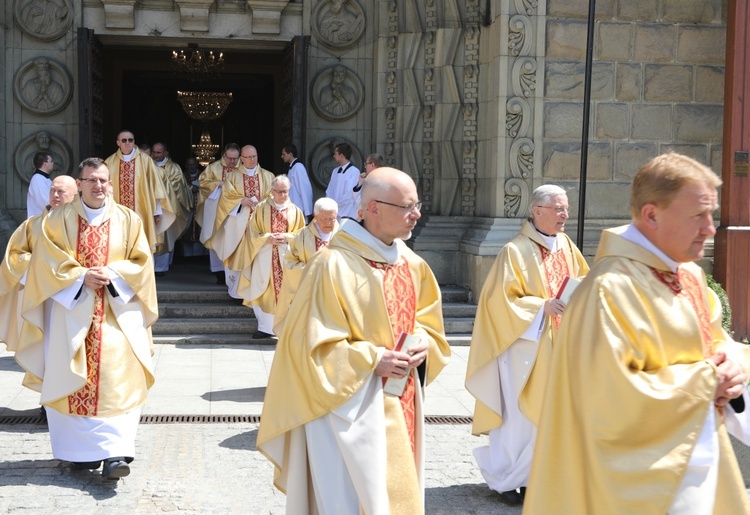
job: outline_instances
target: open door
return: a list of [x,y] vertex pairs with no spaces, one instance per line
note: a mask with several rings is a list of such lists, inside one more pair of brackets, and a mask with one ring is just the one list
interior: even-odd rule
[[282,100],[281,127],[282,145],[293,144],[297,146],[300,159],[305,163],[305,131],[307,100],[307,62],[310,40],[310,36],[295,36],[286,47],[283,54],[282,89]]
[[79,112],[79,151],[78,162],[88,157],[99,157],[104,158],[103,151],[103,108],[102,93],[103,87],[102,44],[96,37],[93,30],[82,27],[77,30],[78,40],[78,82],[79,94],[78,98]]

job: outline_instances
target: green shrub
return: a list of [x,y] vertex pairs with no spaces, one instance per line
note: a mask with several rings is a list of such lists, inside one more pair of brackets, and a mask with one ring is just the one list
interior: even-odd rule
[[722,285],[713,278],[711,274],[706,275],[708,287],[716,293],[720,301],[722,308],[722,326],[728,334],[732,335],[731,324],[732,316],[732,312],[728,297]]

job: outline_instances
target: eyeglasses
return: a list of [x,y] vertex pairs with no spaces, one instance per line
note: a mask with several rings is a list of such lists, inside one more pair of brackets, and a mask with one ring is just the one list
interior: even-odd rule
[[121,141],[121,143],[132,143],[134,142],[134,138],[123,138],[119,141]]
[[366,162],[365,165],[373,165],[376,163],[370,162]]
[[565,213],[569,213],[569,208],[562,207],[542,206],[536,206],[542,208],[552,209],[556,212],[555,213],[559,215]]
[[285,194],[289,194],[289,190],[281,190],[272,189],[272,191],[278,194],[282,194],[281,195]]
[[423,203],[419,202],[414,203],[405,205],[400,205],[384,201],[376,200],[374,202],[400,208],[404,210],[408,213],[412,213],[416,211],[420,211]]
[[[252,155],[254,156],[241,156],[242,158],[247,159],[256,159],[259,157],[256,155]],[[232,158],[235,159],[237,158]]]
[[85,178],[80,178],[77,180],[84,182],[88,182],[89,184],[96,185],[94,184],[106,185],[109,181],[109,179]]

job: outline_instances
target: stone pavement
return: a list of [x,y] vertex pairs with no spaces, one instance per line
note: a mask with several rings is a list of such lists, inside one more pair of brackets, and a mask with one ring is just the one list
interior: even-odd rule
[[[257,423],[165,423],[141,425],[138,432],[136,461],[131,466],[131,475],[117,482],[102,481],[100,471],[73,471],[65,464],[52,459],[46,426],[0,424],[0,513],[154,513],[158,512],[284,514],[285,496],[272,487],[272,466],[256,449]],[[143,415],[259,415],[274,350],[267,346],[243,345],[222,346],[156,345],[154,360],[157,380]],[[427,449],[426,472],[426,501],[428,514],[519,514],[521,508],[507,507],[486,487],[473,459],[472,449],[487,439],[472,437],[469,424],[427,424],[426,429]],[[427,415],[468,417],[472,414],[473,402],[463,387],[468,347],[454,347],[451,363],[426,391],[427,400],[425,410]],[[22,374],[9,353],[2,351],[0,355],[0,416],[36,415],[38,395],[20,386]]]

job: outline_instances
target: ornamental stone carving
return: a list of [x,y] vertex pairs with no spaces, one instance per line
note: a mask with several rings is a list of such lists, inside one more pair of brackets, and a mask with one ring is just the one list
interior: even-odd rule
[[51,153],[55,162],[55,166],[52,175],[71,174],[72,158],[72,152],[68,144],[61,138],[47,131],[40,131],[28,136],[19,143],[14,153],[14,168],[17,175],[24,183],[28,184],[35,171],[33,160],[35,153],[42,151]]
[[357,43],[364,33],[365,27],[365,18],[363,8],[354,0],[324,0],[317,4],[312,12],[311,29],[317,40],[326,47],[336,50],[346,49]]
[[342,137],[335,137],[333,138],[324,140],[317,143],[310,154],[310,161],[312,164],[312,176],[313,182],[323,189],[327,188],[332,173],[339,165],[333,158],[333,153],[336,146],[341,143],[346,143],[350,145],[352,150],[351,162],[360,169],[364,169],[362,164],[364,161],[361,152],[352,141]]
[[15,97],[24,108],[36,114],[43,115],[49,115],[57,113],[66,107],[72,96],[72,77],[65,66],[45,57],[39,57],[24,63],[15,75],[13,87]]
[[311,84],[311,99],[314,110],[323,118],[332,121],[342,121],[354,116],[361,107],[364,100],[364,88],[362,83],[353,71],[340,63],[323,69],[316,75]]
[[13,13],[17,25],[27,34],[43,41],[52,41],[60,38],[67,32],[71,25],[74,12],[71,0],[16,0]]

